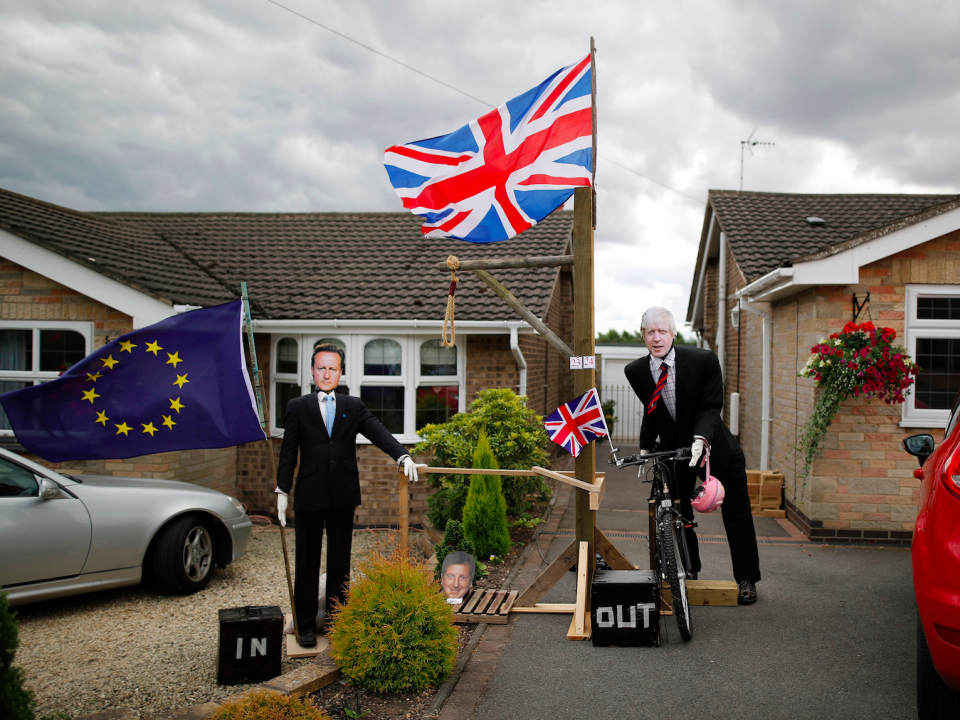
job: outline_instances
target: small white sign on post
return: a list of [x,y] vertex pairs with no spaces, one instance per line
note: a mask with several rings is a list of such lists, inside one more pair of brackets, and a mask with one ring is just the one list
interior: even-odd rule
[[582,356],[582,367],[585,369],[591,369],[595,368],[595,356]]
[[582,369],[583,365],[582,362],[582,358],[578,356],[571,356],[570,359],[570,369]]

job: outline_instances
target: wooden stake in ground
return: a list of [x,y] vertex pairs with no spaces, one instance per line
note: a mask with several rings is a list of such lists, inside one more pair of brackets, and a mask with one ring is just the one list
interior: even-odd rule
[[[263,394],[262,381],[258,366],[247,287],[246,282],[241,282],[241,289],[244,312],[245,326],[247,330],[251,364],[254,376],[254,385],[260,424],[264,431],[264,440],[271,463],[271,477],[275,479],[277,474],[277,465],[272,444],[267,431],[262,399]],[[300,637],[294,598],[294,593],[284,526],[279,526],[289,595],[294,626],[295,636],[299,642]]]

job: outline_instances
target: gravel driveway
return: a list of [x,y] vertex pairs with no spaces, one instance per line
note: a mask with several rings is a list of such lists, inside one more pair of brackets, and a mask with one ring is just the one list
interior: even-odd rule
[[[200,593],[184,597],[159,596],[149,585],[113,590],[15,607],[20,621],[20,646],[14,663],[25,670],[28,686],[37,693],[38,715],[62,711],[75,718],[104,709],[129,707],[146,716],[232,695],[249,686],[217,686],[218,609],[250,605],[277,605],[290,612],[279,531],[275,528],[254,531],[245,556],[240,561],[218,571],[208,587]],[[396,531],[355,531],[353,563],[378,546],[395,542]],[[308,661],[283,659],[282,671],[287,672]],[[287,541],[293,565],[294,531],[287,531]],[[419,534],[410,532],[411,550],[419,544]]]

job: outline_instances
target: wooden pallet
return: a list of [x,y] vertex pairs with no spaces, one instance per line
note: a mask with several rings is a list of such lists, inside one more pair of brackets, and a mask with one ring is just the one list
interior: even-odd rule
[[750,495],[752,514],[756,516],[777,517],[785,517],[785,512],[781,508],[781,494],[783,483],[783,476],[779,472],[757,471],[747,470],[748,490]]
[[473,623],[504,624],[508,622],[509,613],[519,592],[493,589],[477,589],[470,592],[461,605],[454,605],[454,623]]

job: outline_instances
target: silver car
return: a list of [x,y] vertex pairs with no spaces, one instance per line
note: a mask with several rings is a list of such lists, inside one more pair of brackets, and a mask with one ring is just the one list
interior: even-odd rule
[[211,579],[215,566],[223,567],[243,556],[252,531],[252,523],[240,502],[215,490],[177,481],[104,476],[71,476],[58,473],[0,448],[0,586],[12,605],[137,584],[145,573],[151,575],[162,594],[188,594],[203,589]]

